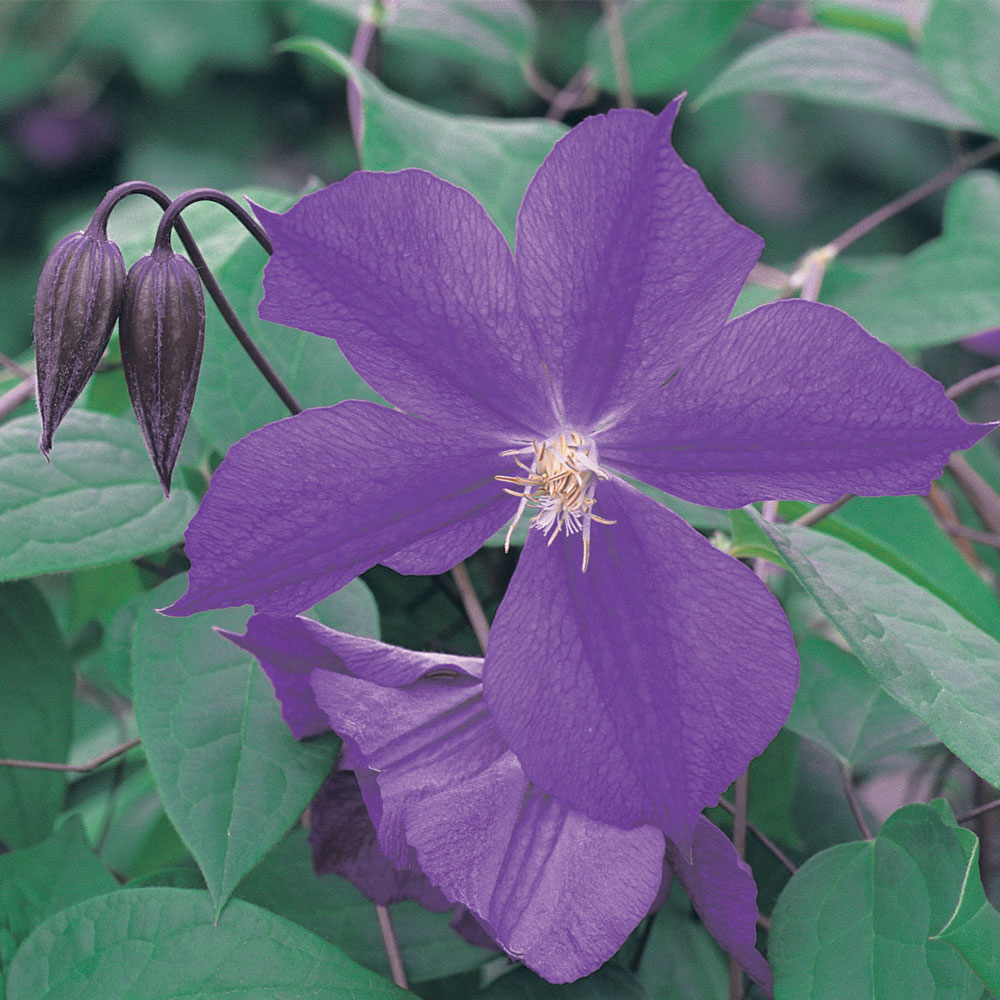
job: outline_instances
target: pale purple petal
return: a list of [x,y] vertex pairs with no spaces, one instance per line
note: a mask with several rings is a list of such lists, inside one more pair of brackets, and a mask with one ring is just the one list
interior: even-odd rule
[[626,417],[599,436],[601,462],[684,499],[709,506],[736,507],[761,499],[832,500],[847,492],[868,495],[926,493],[953,451],[969,447],[991,430],[991,425],[966,424],[936,381],[864,331],[850,316],[832,307],[795,299],[761,306],[729,323],[712,345],[686,363],[665,387],[639,401]]
[[394,405],[439,423],[509,437],[529,437],[552,423],[551,399],[541,361],[518,311],[513,262],[507,242],[480,204],[467,192],[418,169],[389,174],[359,173],[304,198],[282,215],[254,208],[275,247],[265,271],[260,317],[336,339],[352,365],[367,382]]
[[716,549],[675,514],[619,480],[599,484],[595,512],[618,523],[593,526],[589,569],[582,574],[580,536],[558,536],[549,548],[540,532],[531,530],[512,582],[494,620],[484,673],[485,699],[504,740],[519,758],[529,779],[548,793],[595,818],[622,826],[657,825],[687,852],[697,818],[770,742],[788,715],[797,682],[798,661],[788,624],[776,600],[748,568]]
[[318,875],[336,873],[348,879],[372,901],[385,905],[409,899],[439,913],[454,907],[419,869],[409,868],[401,870],[391,863],[379,847],[375,829],[367,809],[354,773],[346,770],[333,770],[312,801],[309,813],[309,841],[312,848],[314,869]]
[[667,849],[668,861],[706,927],[724,949],[733,956],[752,979],[770,995],[772,990],[772,977],[768,964],[756,947],[757,889],[750,869],[737,855],[729,839],[705,817],[700,817],[692,839],[693,859],[689,862],[669,843]]
[[643,111],[619,110],[586,119],[557,143],[530,183],[518,217],[516,256],[523,310],[532,320],[565,422],[581,431],[592,430],[639,394],[655,390],[699,345],[721,328],[763,245],[762,239],[730,218],[707,191],[697,173],[682,162],[670,144],[670,131],[680,103],[677,99],[655,117]]
[[[393,863],[404,867],[414,849],[420,866],[451,900],[467,905],[501,946],[552,981],[567,981],[589,973],[614,953],[649,908],[662,878],[663,836],[650,826],[625,831],[590,819],[559,804],[530,785],[490,720],[475,681],[429,654],[411,654],[382,645],[386,658],[425,656],[425,678],[397,687],[319,669],[311,676],[317,704],[328,714],[332,727],[349,741],[353,763],[362,763],[377,780],[378,802],[365,798],[378,827],[380,845]],[[395,666],[382,669],[373,653],[380,644],[327,630],[326,648],[335,648],[349,670],[383,680],[403,675]]]
[[166,612],[177,616],[216,607],[252,604],[259,610],[292,614],[309,607],[375,564],[435,535],[440,543],[406,559],[408,573],[441,573],[472,553],[510,517],[510,503],[493,478],[503,464],[496,451],[468,437],[369,402],[348,401],[331,408],[310,410],[257,430],[233,446],[220,466],[185,535],[187,556],[192,560],[188,593]]

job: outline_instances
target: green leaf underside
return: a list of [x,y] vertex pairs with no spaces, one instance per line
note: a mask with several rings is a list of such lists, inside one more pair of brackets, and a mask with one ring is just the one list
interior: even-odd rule
[[826,300],[850,313],[872,334],[895,348],[923,348],[949,343],[1000,324],[1000,181],[992,172],[976,171],[957,180],[948,192],[944,210],[943,235],[920,246],[893,266],[886,267],[870,279]]
[[959,757],[991,783],[1000,784],[1000,734],[994,721],[1000,714],[1000,643],[974,626],[945,603],[875,559],[834,538],[809,529],[770,525],[753,512],[763,530],[769,535],[800,584],[835,625],[857,657],[882,687],[924,722]]
[[947,100],[933,75],[908,51],[881,39],[850,31],[815,28],[783,33],[749,50],[727,67],[697,100],[696,106],[726,95],[766,92],[888,113],[946,128],[980,130],[978,123]]
[[[658,0],[644,0],[623,5],[621,23],[633,92],[640,96],[663,93],[683,83],[690,70],[728,40],[755,4],[751,0],[730,0],[724,3],[707,3],[702,0],[673,0],[669,4]],[[606,20],[602,17],[594,26],[587,41],[587,57],[594,70],[595,82],[607,91],[616,92],[617,85]]]
[[0,429],[0,581],[107,564],[160,550],[180,540],[196,506],[194,497],[178,483],[166,500],[134,420],[77,410],[68,414],[57,431],[50,464],[38,453],[39,417],[32,415],[12,420]]
[[1000,1],[991,0],[936,0],[929,7],[922,26],[921,58],[934,72],[944,91],[957,106],[969,114],[995,135],[1000,135],[1000,64],[996,55],[1000,48]]
[[[318,877],[313,872],[310,849],[304,830],[296,829],[288,834],[239,885],[236,895],[307,928],[339,948],[360,964],[386,977],[390,975],[384,944],[372,903],[346,879],[333,875]],[[433,913],[410,901],[391,906],[392,918],[409,982],[420,982],[460,973],[480,966],[497,953],[467,944],[450,926],[451,913]]]
[[[253,868],[299,816],[333,765],[335,742],[332,737],[297,743],[284,723],[272,687],[254,658],[214,632],[213,625],[242,633],[248,611],[233,609],[177,619],[148,613],[139,617],[133,647],[133,682],[137,720],[149,763],[168,815],[199,864],[216,907],[220,910],[245,874]],[[150,607],[167,606],[184,591],[184,578],[173,578],[151,594]]]
[[799,651],[802,667],[798,692],[787,725],[793,731],[817,743],[842,762],[852,767],[868,763],[892,754],[938,743],[937,737],[918,719],[901,704],[885,692],[852,654],[819,637],[810,637],[800,644]]
[[905,806],[888,819],[874,841],[840,844],[811,857],[790,881],[774,909],[769,955],[775,976],[775,1000],[909,1000],[978,1000],[983,986],[957,952],[933,939],[949,918],[969,879],[965,840],[975,835],[957,828],[945,804]]
[[6,1000],[175,1000],[182,997],[215,1000],[389,1000],[409,995],[375,974],[355,964],[335,947],[295,924],[241,900],[233,900],[217,919],[208,892],[168,888],[140,888],[87,899],[50,918],[25,941],[10,967]]
[[79,820],[71,819],[48,839],[38,844],[0,856],[0,971],[9,965],[17,948],[32,930],[52,915],[82,900],[115,891],[118,887],[114,877],[94,855],[87,842]]
[[431,109],[393,93],[371,75],[351,65],[346,56],[317,39],[295,38],[283,42],[278,48],[314,56],[339,73],[355,81],[363,94],[364,124],[361,157],[364,169],[388,171],[419,167],[467,190],[480,202],[513,246],[517,211],[531,177],[554,144],[567,130],[565,126],[541,119],[499,119],[453,115]]
[[[74,679],[69,655],[51,611],[35,587],[27,581],[0,585],[0,757],[58,762],[66,761],[72,729]],[[46,838],[63,804],[66,776],[63,772],[0,767],[0,840],[17,849]]]

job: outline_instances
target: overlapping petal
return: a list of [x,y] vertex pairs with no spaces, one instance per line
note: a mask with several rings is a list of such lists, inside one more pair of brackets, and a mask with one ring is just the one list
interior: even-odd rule
[[175,615],[250,603],[260,610],[291,614],[309,607],[367,569],[422,541],[434,537],[436,545],[406,552],[408,571],[431,574],[445,571],[477,548],[510,517],[509,501],[493,480],[500,461],[493,446],[459,431],[442,429],[425,421],[371,403],[348,401],[331,408],[309,410],[256,431],[230,448],[185,535],[187,553],[192,563],[188,592],[167,612]]
[[937,382],[866,332],[853,318],[832,307],[797,299],[762,306],[728,323],[705,349],[682,365],[676,376],[656,393],[640,398],[627,415],[599,437],[603,462],[688,501],[732,509],[756,500],[775,498],[830,501],[847,492],[869,495],[925,493],[953,451],[970,447],[994,426],[965,423]]
[[314,668],[311,681],[316,703],[350,745],[352,762],[375,777],[379,801],[375,817],[381,846],[394,864],[403,868],[414,850],[421,868],[449,899],[466,905],[501,946],[552,981],[568,981],[589,973],[613,954],[649,908],[662,879],[663,833],[649,826],[628,830],[595,821],[542,793],[528,782],[510,750],[503,744],[483,704],[480,687],[464,659],[412,653],[329,630],[301,619],[254,616],[239,643],[254,652],[272,678],[281,670],[295,631],[308,663],[330,655],[329,669]]
[[763,240],[728,216],[707,191],[697,173],[682,162],[670,143],[671,128],[680,103],[678,98],[656,117],[642,111],[619,110],[586,119],[557,143],[530,183],[517,220],[516,262],[522,311],[532,322],[567,425],[593,430],[611,413],[661,384],[705,340],[720,329],[762,248]]
[[657,824],[687,855],[697,818],[766,746],[786,719],[797,683],[798,662],[787,622],[776,600],[748,568],[716,549],[672,512],[618,479],[598,485],[596,511],[616,524],[594,526],[589,569],[581,574],[579,537],[558,536],[549,549],[539,532],[531,532],[508,591],[493,623],[484,673],[485,700],[506,744],[516,753],[529,779],[553,796],[595,818],[623,825]]
[[260,317],[336,339],[351,364],[366,381],[395,406],[440,423],[528,439],[553,422],[548,386],[538,351],[518,312],[513,261],[506,241],[480,204],[470,194],[422,170],[405,170],[394,174],[360,173],[307,196],[282,215],[255,208],[275,248],[265,270]]
[[671,844],[666,845],[668,866],[684,887],[691,901],[708,930],[718,942],[769,995],[772,989],[772,977],[768,963],[756,949],[757,889],[750,869],[738,856],[729,839],[703,815],[695,827],[692,843],[692,858],[689,862]]

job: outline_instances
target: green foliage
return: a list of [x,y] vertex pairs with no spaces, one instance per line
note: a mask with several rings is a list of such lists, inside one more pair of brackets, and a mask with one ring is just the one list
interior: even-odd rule
[[[72,725],[73,678],[70,659],[57,626],[44,600],[32,583],[0,584],[0,757],[57,762],[66,760]],[[66,774],[60,772],[3,767],[0,771],[0,839],[13,847],[23,847],[45,838],[62,808]]]
[[943,743],[986,779],[1000,785],[1000,735],[994,721],[1000,713],[1000,642],[976,628],[953,609],[884,564],[838,540],[807,529],[769,525],[760,518],[759,523],[772,540],[797,580],[836,626],[860,661],[885,690],[923,720]]
[[7,981],[7,1000],[170,1000],[184,995],[208,1000],[393,1000],[407,995],[378,976],[356,965],[336,948],[301,927],[242,900],[233,900],[219,916],[205,891],[166,888],[140,888],[87,899],[56,914],[34,931],[15,956]]
[[[888,819],[874,841],[839,844],[812,857],[791,880],[774,911],[770,948],[776,1000],[820,1000],[847,997],[875,1000],[978,1000],[983,986],[959,955],[937,939],[969,882],[968,840],[975,835],[957,828],[946,804],[905,806]],[[978,872],[970,881],[978,886]]]
[[501,120],[472,116],[458,116],[435,111],[394,94],[371,75],[351,65],[345,56],[318,40],[301,38],[285,41],[281,49],[312,55],[354,82],[361,90],[364,109],[360,158],[364,169],[389,171],[414,167],[426,169],[470,192],[481,202],[512,245],[514,237],[516,214],[530,178],[557,139],[566,131],[564,126],[544,120]]
[[781,34],[758,45],[731,63],[698,98],[698,106],[728,95],[765,92],[883,112],[947,128],[977,130],[978,123],[956,107],[943,94],[934,76],[908,51],[882,39],[850,31],[817,28]]
[[50,463],[40,462],[37,444],[41,428],[37,416],[17,418],[0,427],[0,489],[4,498],[0,513],[0,579],[11,579],[112,563],[159,550],[179,540],[196,507],[193,496],[179,484],[165,500],[134,419],[71,410],[58,429]]

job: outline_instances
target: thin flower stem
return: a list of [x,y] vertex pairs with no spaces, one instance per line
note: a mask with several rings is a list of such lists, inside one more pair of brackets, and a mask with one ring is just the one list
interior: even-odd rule
[[[944,523],[954,524],[959,521],[956,509],[949,494],[936,483],[932,483],[926,502],[938,527],[945,531]],[[958,534],[945,532],[950,535],[950,540],[966,561],[978,572],[981,568],[981,563],[975,550],[969,541]]]
[[36,375],[32,373],[22,381],[0,396],[0,420],[4,419],[34,395],[36,388]]
[[783,293],[790,291],[791,287],[790,276],[780,269],[770,265],[758,262],[752,269],[748,278],[747,282],[770,288]]
[[31,369],[27,368],[0,351],[0,365],[12,371],[17,375],[24,377],[29,377],[32,373]]
[[841,508],[857,496],[854,494],[845,494],[835,501],[819,505],[791,522],[792,526],[810,527]]
[[141,743],[141,739],[135,738],[121,744],[83,764],[77,765],[40,761],[0,758],[0,766],[53,771],[79,773],[86,773],[94,770],[111,760],[124,754]]
[[481,604],[473,586],[468,570],[463,561],[451,570],[452,577],[456,585],[465,612],[482,652],[485,654],[487,646],[489,633],[489,625]]
[[956,400],[987,384],[1000,380],[1000,364],[972,374],[954,384],[946,390],[946,394],[951,400]]
[[390,912],[387,906],[380,904],[375,904],[375,909],[393,981],[397,986],[408,991],[408,983],[397,938],[395,932]]
[[594,101],[598,93],[598,89],[592,84],[593,74],[593,68],[585,65],[573,76],[563,89],[555,93],[551,99],[550,106],[545,115],[546,120],[559,121],[571,110],[587,106]]
[[842,768],[843,789],[852,813],[862,835],[865,840],[873,840],[872,834],[864,818],[855,790],[852,771],[846,763]]
[[960,523],[952,521],[940,521],[939,525],[943,531],[958,538],[964,539],[994,548],[1000,549],[1000,534],[981,531],[976,529],[970,528]]
[[1000,498],[984,479],[976,472],[962,455],[955,454],[946,465],[946,469],[964,493],[989,532],[1000,533]]
[[968,822],[990,811],[1000,808],[1000,798],[998,798],[982,804],[956,817],[956,821],[960,824]]
[[[382,11],[380,2],[370,8],[363,5],[358,28],[353,40],[349,56],[350,63],[362,70],[367,67],[369,53],[377,35]],[[364,128],[362,94],[359,85],[349,77],[347,81],[347,104],[349,120],[357,157],[360,164],[362,157],[362,145]]]
[[632,87],[621,20],[621,14],[618,0],[602,0],[602,6],[608,31],[610,48],[614,70],[619,106],[627,108],[635,108],[636,104]]
[[245,352],[291,414],[301,413],[302,408],[278,374],[259,350],[226,298],[186,225],[179,216],[182,211],[197,201],[212,201],[228,209],[268,253],[273,251],[267,235],[245,209],[224,193],[211,189],[195,189],[178,197],[165,211],[157,232],[156,242],[160,247],[168,238],[171,225],[177,233],[213,302]]
[[[755,825],[747,819],[747,830],[754,835],[761,844],[792,874],[796,873],[797,867],[781,850],[774,842]],[[720,798],[719,805],[732,815],[735,811],[735,806],[724,799]]]
[[973,152],[962,155],[953,164],[925,182],[862,219],[833,240],[828,245],[835,253],[839,253],[895,215],[917,203],[932,194],[948,186],[962,174],[1000,153],[1000,141],[994,141],[983,146]]

